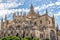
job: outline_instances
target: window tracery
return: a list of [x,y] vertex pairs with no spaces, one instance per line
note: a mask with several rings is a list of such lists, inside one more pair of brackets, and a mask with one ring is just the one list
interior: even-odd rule
[[40,24],[42,24],[42,20],[40,20]]

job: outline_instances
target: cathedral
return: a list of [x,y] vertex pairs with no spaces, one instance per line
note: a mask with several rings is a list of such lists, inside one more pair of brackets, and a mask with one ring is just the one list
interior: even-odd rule
[[48,11],[46,9],[46,13],[44,15],[40,15],[39,12],[37,14],[34,10],[34,7],[33,7],[31,3],[30,10],[27,15],[26,12],[22,15],[22,13],[20,13],[21,15],[18,14],[17,16],[16,13],[13,13],[13,19],[11,20],[7,20],[7,17],[5,15],[5,20],[4,22],[2,18],[1,21],[1,22],[0,26],[1,24],[0,37],[10,36],[14,36],[18,34],[19,37],[27,36],[30,37],[36,37],[40,39],[41,40],[48,38],[50,39],[48,40],[60,40],[60,30],[58,29],[58,25],[56,26],[54,18],[54,14],[53,17],[48,16]]

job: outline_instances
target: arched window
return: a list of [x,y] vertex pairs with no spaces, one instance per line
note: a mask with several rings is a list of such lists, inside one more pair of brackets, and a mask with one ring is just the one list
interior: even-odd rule
[[11,34],[13,34],[13,31],[11,31]]
[[34,25],[37,25],[36,21],[35,23],[34,21]]
[[50,25],[50,20],[49,23]]
[[25,36],[25,30],[23,33],[23,39]]
[[52,29],[50,32],[50,39],[52,40],[56,40],[55,37],[55,33]]
[[40,38],[43,38],[43,34],[40,34]]
[[42,24],[42,20],[40,20],[41,25]]
[[30,24],[32,24],[32,21],[30,21]]
[[28,36],[28,33],[26,33],[26,36]]
[[17,32],[16,36],[20,35],[18,34]]
[[8,30],[14,30],[13,26],[9,26]]
[[16,28],[18,31],[20,29],[20,25],[17,25]]

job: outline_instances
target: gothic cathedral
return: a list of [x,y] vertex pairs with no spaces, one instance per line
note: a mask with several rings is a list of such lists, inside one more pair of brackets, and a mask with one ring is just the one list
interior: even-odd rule
[[34,12],[34,7],[31,5],[33,4],[31,4],[29,13],[27,15],[26,12],[22,15],[22,12],[21,15],[16,15],[16,13],[13,13],[13,20],[8,21],[6,16],[5,15],[5,19],[4,23],[2,18],[1,20],[1,24],[0,37],[10,36],[14,36],[18,34],[19,37],[27,36],[30,37],[36,37],[42,40],[48,38],[51,40],[60,40],[60,32],[58,28],[58,24],[57,26],[55,25],[54,14],[53,17],[48,16],[48,11],[46,9],[46,13],[44,15],[40,15],[38,11],[38,13]]

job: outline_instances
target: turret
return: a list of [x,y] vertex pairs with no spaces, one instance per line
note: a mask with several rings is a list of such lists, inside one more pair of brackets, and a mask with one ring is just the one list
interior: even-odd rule
[[55,21],[54,14],[52,19],[53,27],[55,27]]
[[22,12],[20,12],[20,16],[22,16]]
[[3,18],[1,18],[1,23],[3,23]]
[[19,16],[19,12],[17,12],[17,16]]
[[48,16],[48,10],[46,8],[46,14],[44,15]]
[[16,13],[13,13],[13,19],[16,15]]
[[8,23],[7,16],[7,15],[5,15],[5,19],[6,27]]
[[22,13],[21,11],[21,15],[22,17]]
[[7,15],[5,15],[5,21],[7,21]]
[[39,14],[39,11],[36,13]]
[[3,18],[1,18],[1,30],[3,27]]
[[58,23],[57,25],[57,30],[59,30]]
[[40,16],[39,11],[37,13],[38,16]]
[[25,11],[23,16],[25,17],[26,16],[26,12]]
[[56,34],[57,32],[57,40],[58,40],[58,36],[59,28],[57,23]]
[[16,20],[15,19],[16,13],[17,12],[13,13],[13,20],[15,23]]

